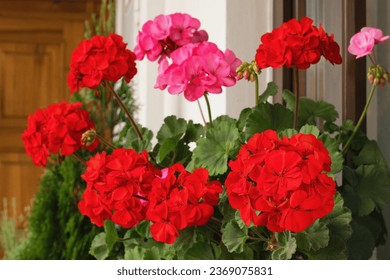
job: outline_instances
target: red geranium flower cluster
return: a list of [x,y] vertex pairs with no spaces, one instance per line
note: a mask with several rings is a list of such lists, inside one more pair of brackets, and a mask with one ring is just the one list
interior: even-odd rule
[[326,174],[330,171],[331,161],[328,152],[321,141],[311,134],[295,134],[291,138],[285,137],[279,139],[275,131],[268,130],[262,133],[255,134],[240,150],[236,160],[228,162],[231,170],[225,182],[230,205],[235,209],[239,210],[242,219],[246,225],[266,226],[270,231],[279,232],[286,230],[296,232],[303,231],[313,223],[316,219],[321,218],[333,210],[336,182]]
[[[23,140],[26,152],[32,159],[35,164],[39,166],[46,166],[48,157],[52,154],[60,154],[67,157],[80,148],[84,148],[81,139],[84,132],[95,127],[87,111],[81,109],[82,103],[79,102],[70,104],[63,102],[58,104],[53,104],[44,109],[38,109],[35,113],[28,116],[28,123],[27,128],[22,135]],[[96,139],[92,144],[85,148],[91,151],[92,151],[99,145]]]
[[135,61],[136,58],[134,53],[126,48],[127,44],[124,43],[122,37],[116,34],[111,34],[107,37],[99,35],[93,37],[89,40],[83,40],[73,52],[71,58],[70,71],[67,78],[71,93],[76,92],[82,87],[96,89],[100,83],[104,80],[115,82],[124,76],[126,81],[129,82],[137,72]]
[[115,223],[127,228],[133,227],[145,218],[147,199],[151,189],[151,184],[153,180],[159,173],[148,160],[148,155],[145,150],[140,154],[131,149],[115,149],[112,154],[108,155],[104,152],[101,154],[98,153],[88,161],[86,170],[82,177],[87,182],[87,187],[78,206],[81,213],[89,217],[93,223],[99,226],[104,226],[104,220],[111,220]]
[[148,210],[146,216],[148,220],[152,221],[151,232],[153,238],[157,241],[172,244],[179,235],[178,230],[193,226],[200,226],[206,224],[214,213],[213,205],[218,205],[219,195],[222,191],[222,187],[219,181],[214,181],[208,182],[209,178],[207,170],[203,168],[195,169],[193,173],[187,172],[181,164],[176,164],[163,171],[163,176],[154,180],[152,186],[152,190],[149,196],[149,201]]
[[206,224],[214,212],[213,206],[218,204],[219,195],[222,191],[221,184],[216,181],[208,182],[208,170],[200,168],[191,173],[185,170],[181,164],[177,164],[162,171],[156,169],[148,160],[148,155],[146,150],[139,154],[131,149],[116,149],[111,155],[101,154],[97,154],[88,161],[86,172],[81,176],[87,183],[87,188],[83,194],[79,206],[80,212],[90,218],[92,222],[98,226],[103,226],[105,220],[111,220],[125,228],[130,228],[145,220],[153,222],[150,229],[153,239],[170,244],[179,236],[178,230],[191,226]]
[[319,28],[311,24],[314,22],[308,17],[304,17],[299,21],[292,19],[284,23],[278,28],[274,29],[271,33],[264,34],[261,38],[261,43],[257,49],[255,58],[256,62],[260,68],[265,68],[269,67],[278,68],[283,66],[290,67],[295,67],[299,69],[307,69],[310,65],[318,62],[322,55],[333,64],[339,64],[343,61],[340,55],[340,47],[334,40],[334,35],[328,35],[320,24]]
[[146,54],[148,60],[153,61],[163,58],[166,56],[170,56],[171,52],[180,47],[190,43],[199,43],[208,40],[208,35],[206,31],[202,30],[198,30],[200,27],[200,22],[198,19],[194,18],[187,14],[181,13],[175,13],[168,15],[160,15],[151,20],[147,21],[142,27],[142,31],[139,31],[137,38],[137,44],[134,50],[138,60],[142,60]]

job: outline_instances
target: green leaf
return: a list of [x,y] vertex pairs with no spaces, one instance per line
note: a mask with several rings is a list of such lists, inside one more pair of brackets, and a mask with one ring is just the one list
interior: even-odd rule
[[293,255],[296,251],[297,245],[296,240],[295,238],[291,236],[291,232],[287,231],[283,231],[285,232],[276,232],[275,234],[276,240],[279,244],[279,248],[272,252],[271,258],[274,260],[286,260],[291,259]]
[[282,96],[284,100],[286,103],[286,108],[287,108],[293,112],[295,108],[295,98],[294,94],[290,91],[286,89],[285,88],[282,92]]
[[194,226],[180,231],[180,235],[173,245],[173,246],[177,253],[178,259],[184,259],[184,257],[188,249],[190,249],[195,243],[197,239],[197,234]]
[[246,125],[247,120],[248,116],[252,113],[252,108],[246,108],[241,111],[238,122],[238,127],[239,131],[243,131]]
[[108,250],[111,251],[114,245],[119,239],[119,237],[114,223],[110,220],[106,220],[104,223],[104,228],[106,235],[106,242]]
[[337,140],[328,135],[322,134],[319,138],[324,144],[325,148],[329,151],[329,155],[331,159],[332,162],[331,167],[331,171],[327,174],[331,175],[335,175],[342,171],[343,169],[344,158],[342,154],[339,149],[339,144],[338,146]]
[[255,107],[252,111],[247,118],[245,134],[248,139],[256,133],[260,133],[268,129],[272,129],[278,132],[286,129],[292,127],[293,117],[293,113],[282,105],[278,104],[273,105],[268,103],[262,103]]
[[336,236],[331,236],[328,246],[317,251],[314,251],[306,252],[306,254],[309,260],[344,260],[348,258],[347,251],[346,242]]
[[278,133],[279,138],[281,138],[285,136],[289,138],[290,138],[294,135],[298,133],[298,131],[294,129],[288,128],[290,129],[286,129]]
[[187,143],[196,142],[203,134],[204,136],[204,127],[200,124],[194,124],[192,120],[190,120],[187,125],[186,133],[185,134],[183,139],[185,143]]
[[320,133],[319,129],[315,126],[307,124],[303,126],[302,126],[299,132],[303,134],[313,134],[317,139]]
[[235,211],[235,220],[240,229],[243,229],[248,228],[243,221],[240,215],[239,211]]
[[248,230],[247,228],[241,229],[238,225],[236,221],[232,220],[224,227],[222,234],[222,241],[225,245],[229,252],[242,253],[244,250],[245,245],[246,241],[248,238]]
[[179,140],[185,133],[187,129],[187,122],[183,119],[181,118],[177,119],[176,116],[169,116],[164,119],[164,123],[160,129],[157,134],[157,138],[159,142],[160,143],[161,143],[167,139],[171,139],[173,138]]
[[336,110],[334,105],[321,100],[317,101],[308,98],[302,97],[304,98],[300,98],[300,104],[299,115],[300,123],[307,123],[314,118],[320,118],[328,122],[335,122],[338,117],[338,113]]
[[167,155],[174,151],[177,145],[178,141],[183,138],[187,130],[187,122],[183,119],[177,119],[176,116],[169,116],[164,119],[164,123],[157,134],[157,138],[160,145],[157,154],[157,162],[159,163],[163,162]]
[[296,240],[298,248],[302,249],[305,251],[312,251],[310,250],[316,251],[327,246],[329,242],[329,230],[326,225],[318,220],[316,220],[310,227],[303,231],[296,233]]
[[219,246],[221,250],[221,254],[219,259],[226,260],[254,260],[254,252],[249,246],[245,246],[244,249],[244,251],[240,253],[233,252],[229,252],[225,245],[224,244],[219,245]]
[[151,237],[150,228],[151,222],[146,220],[142,221],[133,229],[143,238],[149,238]]
[[103,232],[95,236],[95,238],[93,239],[89,253],[97,259],[99,260],[103,260],[107,258],[109,254],[109,250],[106,243],[106,234],[107,233]]
[[134,129],[132,127],[127,130],[126,138],[125,142],[123,146],[125,148],[131,148],[137,151],[137,152],[141,152],[143,150],[151,151],[152,145],[151,141],[153,137],[153,132],[147,128],[146,128],[139,126],[140,131],[143,137],[143,140],[140,140]]
[[344,202],[342,196],[338,192],[335,197],[333,211],[320,220],[322,222],[327,225],[330,231],[331,235],[337,236],[341,239],[345,241],[349,239],[352,233],[352,229],[350,224],[352,219],[351,211],[346,207],[344,207]]
[[273,82],[269,82],[265,90],[259,97],[259,102],[262,103],[267,102],[268,98],[271,96],[275,96],[277,94],[278,90],[278,86]]
[[366,142],[359,154],[355,157],[353,161],[354,161],[355,165],[359,166],[360,165],[374,165],[385,170],[388,170],[388,166],[386,160],[383,155],[376,141],[372,140]]
[[351,226],[352,224],[353,233],[347,244],[348,250],[349,259],[358,260],[369,259],[372,255],[373,251],[375,247],[375,239],[373,235],[369,229],[365,226],[356,222],[357,221],[352,221]]
[[360,203],[358,211],[359,215],[363,216],[367,215],[375,209],[375,207],[381,209],[385,206],[390,203],[390,178],[388,170],[384,170],[379,168],[375,165],[361,165],[356,170],[359,180],[358,184],[355,188],[356,193],[360,199]]
[[187,260],[211,260],[215,258],[210,243],[205,241],[199,241],[193,245],[186,253],[185,258]]
[[207,168],[211,176],[223,174],[228,170],[228,160],[236,154],[239,148],[239,132],[236,126],[236,120],[233,119],[226,116],[222,116],[213,121],[213,126],[208,129],[206,133],[206,138],[200,138],[197,142],[197,147],[194,149],[192,158],[194,167],[202,167]]
[[352,233],[352,229],[350,223],[352,219],[351,215],[351,211],[343,205],[343,200],[340,194],[338,192],[335,197],[334,206],[333,211],[319,221],[326,225],[329,230],[329,238],[327,246],[316,251],[313,250],[304,252],[307,255],[308,259],[315,260],[329,260],[346,259],[348,254],[346,242],[350,237]]
[[134,246],[136,247],[129,248],[125,250],[124,260],[143,260],[146,252],[146,249],[142,247],[138,246]]
[[155,247],[153,247],[148,250],[145,251],[143,258],[145,260],[161,260],[160,252],[159,248]]
[[[316,123],[316,119],[319,118],[331,123],[335,121],[338,117],[338,113],[335,108],[334,105],[321,100],[317,101],[306,97],[301,97],[299,100],[298,126],[300,127],[306,124],[310,124],[315,125]],[[283,98],[286,102],[286,107],[294,112],[295,104],[295,96],[289,90],[284,90],[282,94]]]

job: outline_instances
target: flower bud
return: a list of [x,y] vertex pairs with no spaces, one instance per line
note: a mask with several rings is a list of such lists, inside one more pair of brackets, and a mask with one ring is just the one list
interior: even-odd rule
[[245,62],[241,62],[243,63],[236,69],[238,79],[242,79],[243,78],[249,81],[255,81],[257,76],[258,75],[262,72],[261,71],[255,61],[250,62],[252,63]]
[[385,68],[380,65],[372,65],[374,66],[370,66],[368,72],[367,77],[370,84],[379,85],[383,87],[389,80],[389,73]]
[[92,144],[95,140],[97,136],[96,134],[96,130],[92,129],[90,129],[83,133],[81,139],[81,144],[86,147],[87,147]]

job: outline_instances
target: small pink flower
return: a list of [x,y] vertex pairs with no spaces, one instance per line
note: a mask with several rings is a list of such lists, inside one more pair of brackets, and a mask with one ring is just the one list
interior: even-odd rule
[[371,27],[364,27],[360,30],[363,32],[367,32],[370,33],[373,38],[375,39],[375,43],[382,43],[388,39],[389,39],[390,36],[383,36],[383,31],[377,28]]
[[384,43],[390,36],[383,36],[383,32],[379,29],[371,27],[362,27],[361,31],[352,36],[350,40],[350,44],[348,50],[351,54],[356,55],[356,59],[371,54],[375,45],[375,44]]
[[350,45],[348,46],[348,50],[351,54],[356,55],[356,59],[371,54],[375,44],[375,40],[373,36],[368,32],[359,32],[352,36],[350,40]]

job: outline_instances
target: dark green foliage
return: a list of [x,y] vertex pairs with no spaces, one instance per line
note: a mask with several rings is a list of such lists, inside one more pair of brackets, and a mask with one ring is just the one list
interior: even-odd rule
[[29,236],[25,242],[27,245],[19,252],[19,256],[14,256],[14,258],[23,259],[90,259],[91,257],[88,252],[91,242],[94,237],[100,230],[91,224],[90,220],[82,215],[78,210],[77,205],[83,186],[80,176],[83,169],[81,165],[71,158],[67,158],[61,165],[54,167],[52,171],[48,169],[41,179],[41,187],[36,195],[34,203],[29,219]]

